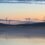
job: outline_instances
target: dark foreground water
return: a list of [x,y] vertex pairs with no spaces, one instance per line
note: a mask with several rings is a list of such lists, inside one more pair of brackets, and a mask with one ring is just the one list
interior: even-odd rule
[[45,27],[0,27],[0,45],[45,45]]
[[1,36],[4,35],[8,37],[15,37],[13,38],[18,37],[24,37],[28,38],[33,37],[45,37],[45,27],[0,27],[0,34]]

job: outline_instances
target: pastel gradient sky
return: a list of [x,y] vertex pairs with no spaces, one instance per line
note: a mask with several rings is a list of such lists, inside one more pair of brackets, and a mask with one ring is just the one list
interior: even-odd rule
[[45,16],[45,4],[29,4],[17,3],[8,3],[10,4],[6,3],[0,3],[0,19],[3,19],[1,18],[5,19],[5,17],[8,17],[8,19],[15,19],[22,20],[24,18],[29,18],[27,17],[31,18],[35,18],[42,19],[43,16]]

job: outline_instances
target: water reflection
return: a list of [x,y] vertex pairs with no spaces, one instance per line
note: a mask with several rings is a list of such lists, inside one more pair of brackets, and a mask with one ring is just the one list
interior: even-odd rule
[[16,38],[14,39],[0,39],[0,45],[45,45],[45,38]]
[[[1,29],[0,32],[3,32],[1,33],[0,34],[0,45],[45,45],[45,27],[37,27],[39,28],[35,27],[11,27],[13,28],[9,27],[2,27],[4,28],[0,28]],[[16,37],[15,38],[15,36],[16,36]],[[31,37],[28,37],[29,36]],[[43,36],[44,36],[44,37],[43,38]]]

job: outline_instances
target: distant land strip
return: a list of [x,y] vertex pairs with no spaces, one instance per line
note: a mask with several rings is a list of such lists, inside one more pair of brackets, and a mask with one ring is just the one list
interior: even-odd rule
[[15,25],[11,24],[6,24],[0,23],[0,26],[45,26],[45,22],[37,22],[39,23],[34,23],[30,24],[26,23],[28,24],[15,24],[17,25],[13,24]]

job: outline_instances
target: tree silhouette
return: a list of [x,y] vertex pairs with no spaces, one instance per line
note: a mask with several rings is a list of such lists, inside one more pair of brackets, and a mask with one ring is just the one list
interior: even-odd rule
[[26,21],[30,21],[30,18],[25,18]]
[[44,21],[45,23],[45,16],[44,16],[42,21]]
[[7,25],[7,16],[5,20],[6,22]]

